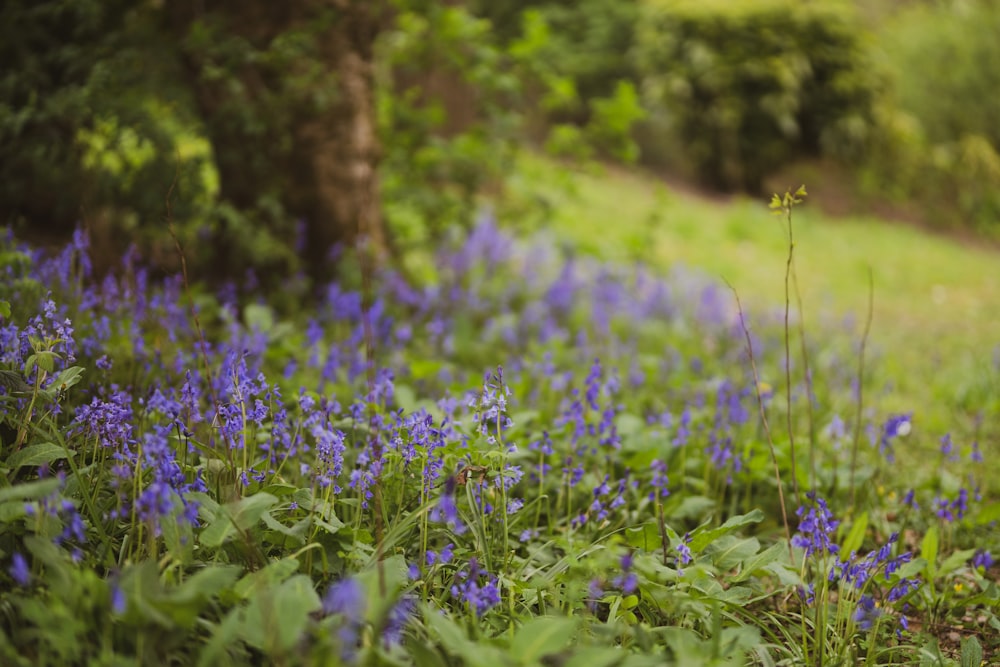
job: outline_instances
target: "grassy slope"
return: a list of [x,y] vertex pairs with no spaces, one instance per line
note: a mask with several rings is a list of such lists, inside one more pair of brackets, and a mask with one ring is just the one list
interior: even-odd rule
[[[1000,341],[1000,253],[933,235],[911,227],[866,217],[826,218],[807,202],[793,214],[797,264],[807,328],[815,334],[853,316],[853,333],[860,339],[868,298],[868,266],[872,267],[875,290],[875,309],[870,348],[880,355],[880,377],[895,388],[887,404],[899,410],[914,410],[930,428],[947,429],[960,426],[956,409],[964,405],[979,409],[1000,393],[994,356]],[[680,263],[729,280],[739,291],[743,300],[780,309],[784,302],[784,275],[787,245],[782,219],[769,213],[765,201],[739,200],[715,201],[671,189],[647,174],[611,168],[560,177],[548,162],[528,157],[522,167],[533,188],[555,204],[554,231],[600,257],[622,259],[638,256],[662,266]]]

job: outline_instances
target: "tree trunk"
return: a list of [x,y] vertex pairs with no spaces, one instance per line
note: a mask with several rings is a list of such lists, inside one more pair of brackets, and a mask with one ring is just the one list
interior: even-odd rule
[[303,256],[313,277],[324,280],[332,275],[331,247],[352,248],[363,238],[380,251],[386,240],[381,222],[376,167],[380,151],[376,132],[373,47],[384,15],[382,0],[174,0],[166,4],[167,17],[179,38],[189,79],[213,149],[220,176],[220,197],[265,224],[273,208],[268,202],[280,202],[284,214],[304,222],[306,233]]

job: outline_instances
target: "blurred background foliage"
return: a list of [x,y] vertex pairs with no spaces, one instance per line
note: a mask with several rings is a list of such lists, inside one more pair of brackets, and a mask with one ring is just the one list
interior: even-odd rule
[[[844,166],[851,192],[862,200],[904,203],[925,224],[1000,234],[1000,99],[995,95],[1000,77],[1000,6],[990,1],[793,2],[789,0],[393,0],[384,6],[374,47],[375,94],[381,210],[391,248],[397,255],[441,241],[453,229],[469,225],[484,197],[517,210],[526,225],[545,219],[545,201],[531,196],[508,197],[517,151],[539,149],[572,161],[604,160],[633,162],[716,189],[760,193],[771,175],[807,159]],[[287,166],[299,154],[295,126],[336,102],[335,74],[323,65],[319,37],[328,25],[317,18],[253,39],[218,21],[196,20],[178,32],[166,4],[142,0],[11,0],[0,7],[0,221],[31,238],[62,237],[81,222],[90,228],[97,254],[117,255],[123,238],[140,243],[151,258],[167,266],[177,261],[163,221],[169,213],[193,262],[213,263],[230,276],[246,265],[302,270],[302,220],[290,209],[291,193],[311,186]],[[198,86],[208,81],[219,100],[209,110],[192,85],[191,62],[198,62]],[[235,182],[249,193],[233,195]]]

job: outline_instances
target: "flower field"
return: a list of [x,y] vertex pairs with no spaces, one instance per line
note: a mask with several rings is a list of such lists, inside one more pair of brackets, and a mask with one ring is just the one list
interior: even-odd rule
[[468,234],[436,252],[433,278],[420,282],[385,269],[370,284],[329,283],[317,298],[304,295],[294,275],[268,299],[253,274],[218,289],[151,272],[134,253],[110,276],[93,275],[83,232],[58,253],[43,253],[7,236],[0,245],[0,663],[7,665],[524,665],[567,666],[877,664],[978,665],[1000,660],[998,486],[988,473],[997,445],[972,433],[923,432],[919,411],[885,411],[875,390],[892,379],[867,377],[857,337],[832,328],[789,347],[782,313],[745,311],[730,288],[694,273],[601,262],[558,247],[547,237],[515,238],[486,215]]

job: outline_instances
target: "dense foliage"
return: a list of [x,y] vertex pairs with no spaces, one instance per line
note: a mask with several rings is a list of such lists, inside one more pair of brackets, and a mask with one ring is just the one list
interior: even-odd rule
[[[517,242],[485,217],[458,245],[439,244],[434,281],[418,285],[390,272],[378,275],[370,295],[330,282],[315,309],[286,316],[258,295],[251,276],[214,294],[175,277],[157,282],[133,253],[116,273],[99,280],[91,272],[86,234],[52,257],[5,238],[2,257],[0,517],[0,655],[4,664],[470,664],[709,665],[731,661],[761,664],[945,663],[953,656],[972,666],[997,649],[996,487],[983,463],[997,454],[991,443],[919,431],[919,414],[887,414],[869,402],[856,414],[854,345],[833,339],[813,349],[810,384],[793,358],[792,418],[799,456],[781,427],[787,415],[780,323],[736,308],[727,289],[682,271],[663,277],[639,265],[628,269],[555,253],[544,238]],[[939,465],[914,473],[901,465],[900,448],[925,448],[940,436]],[[783,526],[782,490],[790,524]]]
[[703,180],[721,188],[759,190],[766,175],[797,157],[817,154],[852,159],[863,155],[873,129],[873,110],[881,83],[873,71],[859,20],[844,6],[825,3],[802,3],[779,0],[742,0],[738,2],[681,2],[665,0],[646,4],[637,33],[636,55],[647,102],[671,124],[684,145],[686,157]]
[[1000,134],[995,118],[1000,117],[1000,106],[994,93],[1000,83],[1000,72],[994,64],[1000,59],[1000,46],[993,37],[1000,28],[1000,9],[992,2],[949,2],[914,6],[900,12],[885,24],[879,46],[894,75],[892,103],[880,112],[883,118],[870,161],[869,184],[901,200],[914,201],[931,212],[928,220],[939,227],[969,227],[995,238],[1000,232]]

